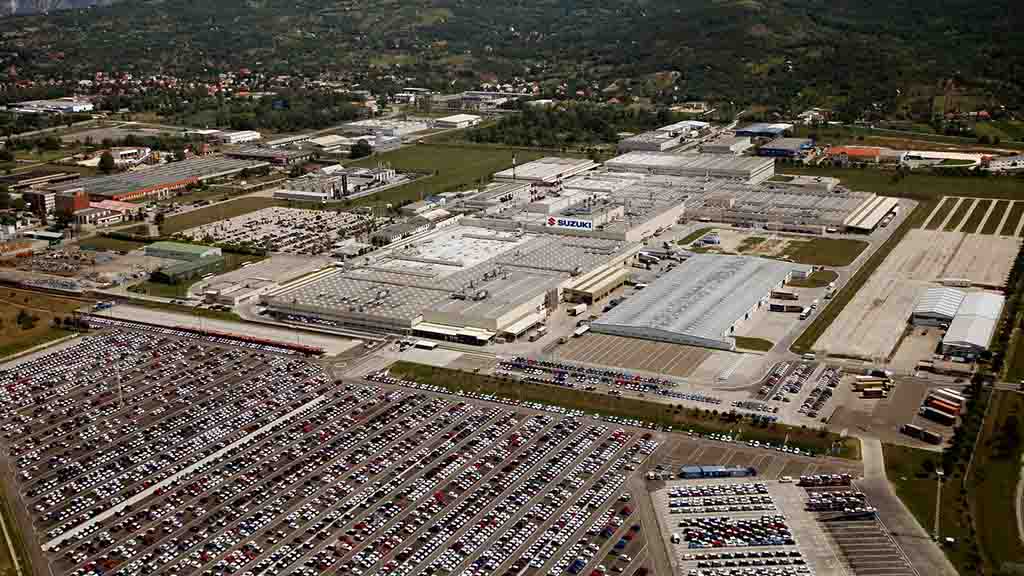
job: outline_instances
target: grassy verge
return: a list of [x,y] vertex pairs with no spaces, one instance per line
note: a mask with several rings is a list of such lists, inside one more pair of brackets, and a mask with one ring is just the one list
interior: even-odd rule
[[48,328],[47,330],[22,337],[12,342],[0,346],[0,360],[40,345],[60,339],[72,333],[72,331],[55,328]]
[[799,288],[820,288],[828,286],[832,282],[838,279],[838,273],[830,270],[817,270],[808,277],[803,279],[792,279],[786,285]]
[[926,223],[925,228],[929,230],[935,230],[939,228],[956,204],[958,199],[954,197],[945,197],[940,205],[930,220]]
[[1021,219],[1024,214],[1024,202],[1016,202],[1011,208],[1000,234],[1007,236],[1011,236],[1015,235]]
[[129,252],[147,245],[142,242],[136,242],[102,236],[93,236],[79,241],[80,248],[84,250],[109,251],[114,251]]
[[[26,575],[34,574],[32,567],[31,557],[27,552],[25,542],[18,528],[14,512],[6,498],[0,495],[0,513],[6,526],[12,548],[22,569],[22,573]],[[0,573],[4,576],[13,576],[17,574],[14,561],[6,544],[0,541]]]
[[821,430],[775,424],[755,424],[746,419],[738,420],[727,412],[715,410],[688,409],[681,406],[648,401],[640,399],[616,397],[579,390],[525,382],[516,379],[485,375],[407,362],[396,362],[390,369],[390,373],[397,377],[437,386],[456,392],[486,393],[512,399],[539,403],[610,416],[639,419],[657,425],[704,433],[723,432],[739,433],[742,440],[756,440],[778,444],[789,438],[789,444],[820,453],[828,451],[835,442],[840,446],[838,455],[842,457],[859,457],[859,443],[853,438],[842,439],[836,434]]
[[941,459],[935,452],[898,445],[883,444],[884,457],[887,476],[897,494],[926,531],[931,532],[934,526],[936,506],[937,478],[936,471],[941,467]]
[[1013,563],[1024,559],[1024,547],[1018,534],[1016,518],[1016,486],[1020,473],[1021,457],[1024,452],[1024,423],[1021,419],[1024,411],[1024,396],[1010,391],[995,391],[992,397],[993,404],[981,430],[981,436],[972,469],[970,492],[973,503],[978,542],[989,573],[1002,574]]
[[963,199],[943,228],[944,231],[953,231],[957,229],[974,203],[973,199],[967,199]]
[[992,203],[992,200],[985,199],[977,202],[969,217],[967,219],[961,231],[967,233],[975,233],[980,225],[983,217],[984,217]]
[[883,245],[876,250],[818,315],[810,325],[797,339],[791,347],[791,351],[802,354],[810,351],[817,340],[837,317],[893,249],[897,246],[910,229],[919,227],[935,207],[937,200],[933,199],[920,202],[913,212],[904,219],[900,226]]
[[537,151],[474,145],[441,145],[419,144],[345,164],[349,166],[373,167],[382,162],[400,171],[414,171],[430,173],[429,177],[350,202],[341,203],[345,207],[414,201],[442,192],[477,188],[489,181],[494,173],[511,167],[514,156],[519,165],[554,154]]
[[735,339],[737,347],[745,350],[765,352],[769,351],[775,346],[774,342],[766,339],[750,337],[743,337],[737,336]]
[[285,205],[287,202],[265,197],[245,197],[233,201],[217,204],[166,218],[161,230],[162,235],[170,235],[191,228],[253,212],[267,207]]
[[981,230],[981,234],[990,235],[996,234],[998,228],[1009,205],[1009,201],[1005,200],[999,200],[995,205],[992,211]]
[[702,237],[715,229],[711,228],[703,228],[695,231],[678,241],[678,244],[683,245],[687,245]]
[[867,242],[859,240],[835,238],[816,238],[806,241],[792,241],[787,244],[784,255],[791,257],[792,261],[803,264],[819,266],[844,267],[849,265],[869,246]]

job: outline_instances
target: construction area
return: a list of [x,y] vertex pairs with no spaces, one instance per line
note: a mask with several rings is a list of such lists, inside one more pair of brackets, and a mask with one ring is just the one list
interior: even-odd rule
[[812,348],[818,353],[885,361],[892,356],[905,331],[916,304],[928,288],[944,284],[998,290],[1003,289],[1022,241],[1015,237],[990,236],[937,230],[917,229],[910,231],[860,289]]
[[213,244],[224,244],[246,247],[278,253],[317,255],[331,252],[340,240],[368,231],[376,223],[370,216],[343,212],[277,207],[269,207],[246,214],[189,229],[178,234],[185,239]]

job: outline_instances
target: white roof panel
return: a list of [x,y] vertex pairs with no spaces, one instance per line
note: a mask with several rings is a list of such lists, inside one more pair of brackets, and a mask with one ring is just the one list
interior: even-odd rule
[[913,312],[913,316],[929,316],[945,318],[951,321],[955,316],[965,297],[965,292],[953,288],[939,287],[928,289],[916,304]]
[[968,346],[981,349],[987,349],[997,326],[1005,300],[1003,295],[987,292],[977,292],[967,294],[943,339],[943,345]]

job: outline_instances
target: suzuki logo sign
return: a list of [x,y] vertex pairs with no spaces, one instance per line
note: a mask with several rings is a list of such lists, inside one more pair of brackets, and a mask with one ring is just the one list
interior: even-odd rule
[[586,230],[592,230],[594,226],[593,222],[585,220],[570,219],[550,217],[547,220],[547,225],[551,227],[570,228]]

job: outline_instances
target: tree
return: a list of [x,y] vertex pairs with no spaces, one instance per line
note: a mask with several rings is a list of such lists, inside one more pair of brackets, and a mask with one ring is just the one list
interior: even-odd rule
[[6,186],[0,186],[0,210],[5,210],[12,207],[12,199],[9,190]]
[[174,150],[174,160],[179,162],[184,161],[187,157],[186,153],[184,148],[178,148]]
[[114,171],[116,164],[112,154],[109,150],[102,152],[98,166],[99,170],[106,174],[109,174]]
[[371,155],[373,151],[372,147],[366,139],[360,139],[351,147],[350,154],[350,158],[356,159],[366,157]]

